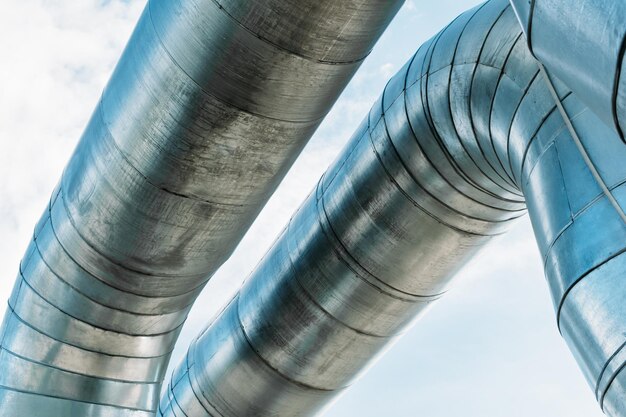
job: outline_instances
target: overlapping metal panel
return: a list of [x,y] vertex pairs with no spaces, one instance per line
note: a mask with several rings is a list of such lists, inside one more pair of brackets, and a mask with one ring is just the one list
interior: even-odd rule
[[402,3],[388,0],[220,0],[150,0],[41,219],[22,263],[1,331],[0,369],[0,416],[154,416],[162,380],[179,331],[194,300],[212,274],[225,261]]
[[[625,417],[624,404],[626,319],[624,309],[625,286],[621,284],[626,248],[626,228],[589,171],[568,130],[516,18],[528,9],[514,10],[506,0],[493,0],[462,15],[421,48],[390,82],[345,149],[287,225],[277,241],[228,307],[198,336],[174,374],[161,403],[159,416],[298,416],[315,414],[347,388],[390,343],[435,300],[444,294],[456,272],[481,247],[529,210],[553,297],[560,328],[608,415]],[[573,78],[565,84],[555,79],[557,93],[586,149],[618,201],[626,205],[626,149],[613,129],[594,115],[608,110],[594,105],[594,101],[571,93],[580,87]],[[561,54],[568,56],[568,44],[563,44]]]
[[574,93],[606,123],[612,126],[623,138],[626,131],[626,78],[623,74],[626,69],[626,61],[624,57],[626,50],[626,8],[621,0],[520,0],[510,0],[519,16],[528,38],[529,45],[536,56],[557,76],[571,88]]
[[[200,334],[173,375],[157,413],[162,416],[295,416],[316,413],[350,385],[382,351],[447,290],[455,274],[475,252],[528,209],[544,262],[560,328],[607,415],[625,417],[626,354],[623,274],[626,250],[626,227],[591,174],[556,107],[529,47],[555,77],[558,95],[602,179],[623,207],[626,199],[626,148],[618,139],[624,128],[622,78],[626,7],[619,2],[580,0],[575,3],[556,0],[492,0],[462,15],[422,47],[389,84],[344,151],[319,182],[250,279],[224,312]],[[208,278],[228,256],[397,8],[401,1],[151,0],[38,226],[24,258],[0,333],[0,416],[153,416],[167,361],[190,306]]]

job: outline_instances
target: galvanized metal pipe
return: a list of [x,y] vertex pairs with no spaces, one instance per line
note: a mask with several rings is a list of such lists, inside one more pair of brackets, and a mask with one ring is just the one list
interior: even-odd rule
[[626,75],[626,60],[624,59],[626,50],[626,9],[621,1],[609,0],[578,0],[574,3],[570,0],[510,0],[516,10],[532,51],[553,74],[557,76],[571,88],[574,93],[606,123],[612,126],[625,140],[626,124]]
[[34,233],[34,237],[21,264],[19,274],[0,333],[0,416],[152,416],[157,407],[161,383],[173,346],[191,305],[207,280],[227,258],[401,4],[401,0],[150,0],[77,148]]
[[[626,268],[626,228],[589,171],[528,48],[514,12],[506,0],[493,0],[464,14],[419,49],[415,55],[390,82],[339,158],[329,169],[227,309],[194,340],[184,360],[175,371],[160,406],[159,416],[297,416],[315,414],[336,397],[431,303],[444,294],[457,270],[493,236],[501,233],[528,208],[545,266],[561,330],[608,415],[625,417],[626,318],[623,304],[626,288],[619,279]],[[619,204],[626,205],[626,149],[613,129],[600,121],[568,86],[556,80],[556,92],[584,145]]]

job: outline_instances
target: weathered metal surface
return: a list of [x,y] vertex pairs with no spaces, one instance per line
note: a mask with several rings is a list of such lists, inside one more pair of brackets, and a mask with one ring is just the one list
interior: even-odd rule
[[[447,289],[456,271],[493,236],[502,232],[528,208],[545,265],[561,329],[608,414],[624,417],[623,367],[626,362],[623,276],[626,228],[590,174],[567,129],[528,46],[512,7],[504,0],[493,0],[464,14],[419,49],[413,58],[394,76],[341,155],[323,177],[228,308],[193,342],[185,359],[175,371],[160,408],[160,416],[295,416],[315,414],[346,388],[416,318]],[[595,102],[570,93],[580,87],[574,77],[556,84],[559,96],[593,160],[598,163],[603,180],[614,190],[618,200],[626,204],[626,149],[617,135],[585,106]],[[570,57],[567,43],[559,53]],[[600,106],[594,112],[608,111]]]
[[189,308],[207,280],[228,257],[402,2],[383,0],[226,1],[202,0],[150,0],[35,232],[23,261],[1,332],[0,369],[0,416],[148,416],[154,414],[168,360]]
[[566,83],[579,98],[606,123],[614,128],[623,139],[626,131],[626,75],[626,61],[624,57],[626,50],[626,9],[622,1],[610,0],[521,0],[510,0],[517,12],[533,52],[552,73]]

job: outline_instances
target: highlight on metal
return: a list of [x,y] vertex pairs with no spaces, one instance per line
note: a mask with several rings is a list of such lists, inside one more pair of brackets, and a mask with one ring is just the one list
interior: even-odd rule
[[165,388],[161,388],[171,351],[195,297],[232,251],[399,7],[401,0],[150,0],[124,53],[37,227],[24,257],[1,331],[0,370],[0,416],[86,415],[99,417],[304,416],[320,412],[345,390],[452,285],[455,274],[482,247],[526,213],[530,215],[556,312],[558,326],[607,416],[626,417],[626,287],[620,281],[626,270],[626,225],[621,218],[626,207],[625,82],[621,77],[626,37],[626,4],[608,0],[561,0],[491,0],[461,15],[425,44],[390,81],[345,148],[283,230],[278,239],[228,306],[195,338]]

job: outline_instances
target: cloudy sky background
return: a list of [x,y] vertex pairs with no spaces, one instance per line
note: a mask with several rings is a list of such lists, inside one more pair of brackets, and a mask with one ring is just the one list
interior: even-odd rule
[[[585,417],[602,416],[591,392],[556,329],[555,319],[529,222],[525,218],[505,237],[496,240],[459,275],[456,287],[431,310],[382,360],[325,414],[329,417],[363,416],[496,417],[506,416]],[[21,259],[35,225],[144,5],[144,0],[4,0],[0,24],[0,299],[7,300]],[[376,99],[388,78],[396,72],[421,43],[438,31],[456,15],[480,2],[473,0],[409,0],[363,66],[232,257],[215,276],[193,309],[172,359],[177,364],[192,337],[213,316],[247,276],[291,215],[341,148]]]

